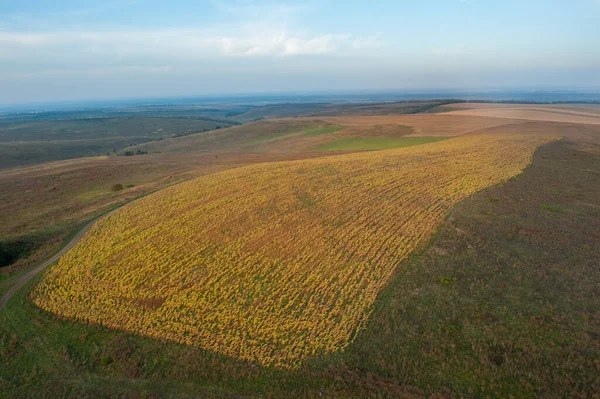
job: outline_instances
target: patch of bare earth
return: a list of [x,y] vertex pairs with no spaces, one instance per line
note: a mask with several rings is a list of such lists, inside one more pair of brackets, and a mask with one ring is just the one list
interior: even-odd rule
[[585,108],[572,107],[549,105],[529,105],[497,104],[453,104],[445,107],[456,110],[445,113],[445,115],[452,116],[465,116],[488,117],[510,119],[556,122],[600,125],[600,107],[596,108],[592,106]]

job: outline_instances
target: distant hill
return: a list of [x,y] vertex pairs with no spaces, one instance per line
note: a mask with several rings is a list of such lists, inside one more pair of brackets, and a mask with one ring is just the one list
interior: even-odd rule
[[7,118],[0,120],[0,169],[51,161],[98,155],[112,154],[126,147],[145,142],[232,126],[235,122],[222,120],[184,117],[137,117],[130,116],[126,117],[43,120],[24,120]]

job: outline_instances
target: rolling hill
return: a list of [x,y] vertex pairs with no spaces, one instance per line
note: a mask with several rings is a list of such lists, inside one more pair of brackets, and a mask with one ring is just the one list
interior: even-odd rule
[[[465,116],[452,116],[444,114],[429,114],[425,115],[343,116],[333,116],[289,118],[263,120],[229,128],[141,144],[127,148],[128,151],[161,152],[298,152],[318,151],[327,148],[343,150],[344,142],[351,138],[356,144],[351,149],[355,151],[392,148],[410,145],[413,140],[402,140],[408,137],[452,137],[466,134],[492,127],[520,122],[508,119]],[[364,147],[359,146],[361,141],[365,143]],[[356,139],[377,139],[375,140],[356,140]]]
[[33,302],[44,309],[70,319],[108,326],[134,333],[200,347],[267,366],[297,368],[308,358],[345,349],[366,323],[378,295],[404,259],[432,233],[453,205],[475,192],[518,175],[530,162],[534,149],[554,138],[542,135],[479,134],[409,148],[249,166],[202,177],[155,193],[124,207],[99,223],[50,270],[33,294]]

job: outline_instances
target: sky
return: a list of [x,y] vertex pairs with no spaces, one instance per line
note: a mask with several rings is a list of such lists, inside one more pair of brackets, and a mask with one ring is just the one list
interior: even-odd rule
[[600,89],[600,0],[431,0],[427,1],[371,0],[272,1],[268,0],[30,0],[24,1],[0,0],[0,104],[72,100],[258,93],[315,92],[364,90],[389,90],[410,91],[456,89],[492,90],[537,87],[549,88]]

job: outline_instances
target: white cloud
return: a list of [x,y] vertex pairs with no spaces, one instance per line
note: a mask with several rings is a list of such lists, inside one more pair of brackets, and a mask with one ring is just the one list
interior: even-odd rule
[[198,30],[179,30],[103,32],[76,32],[28,33],[0,32],[0,51],[5,59],[25,52],[31,54],[39,52],[48,52],[76,54],[111,54],[124,55],[141,54],[171,56],[181,56],[185,58],[201,57],[209,54],[227,56],[268,56],[319,55],[333,53],[339,50],[359,50],[379,45],[379,36],[353,39],[350,35],[336,35],[328,34],[305,37],[287,34],[285,30],[277,32],[271,30],[263,31],[247,28],[234,35],[218,35],[213,32]]
[[346,38],[332,36],[334,35],[326,35],[313,38],[309,40],[304,40],[296,38],[293,38],[286,40],[283,52],[284,55],[318,54],[323,54],[333,52],[337,50],[336,46],[333,42],[338,39],[343,40]]
[[378,32],[378,34],[370,36],[363,38],[357,38],[353,40],[352,45],[352,49],[365,49],[378,48],[383,47],[382,34]]

